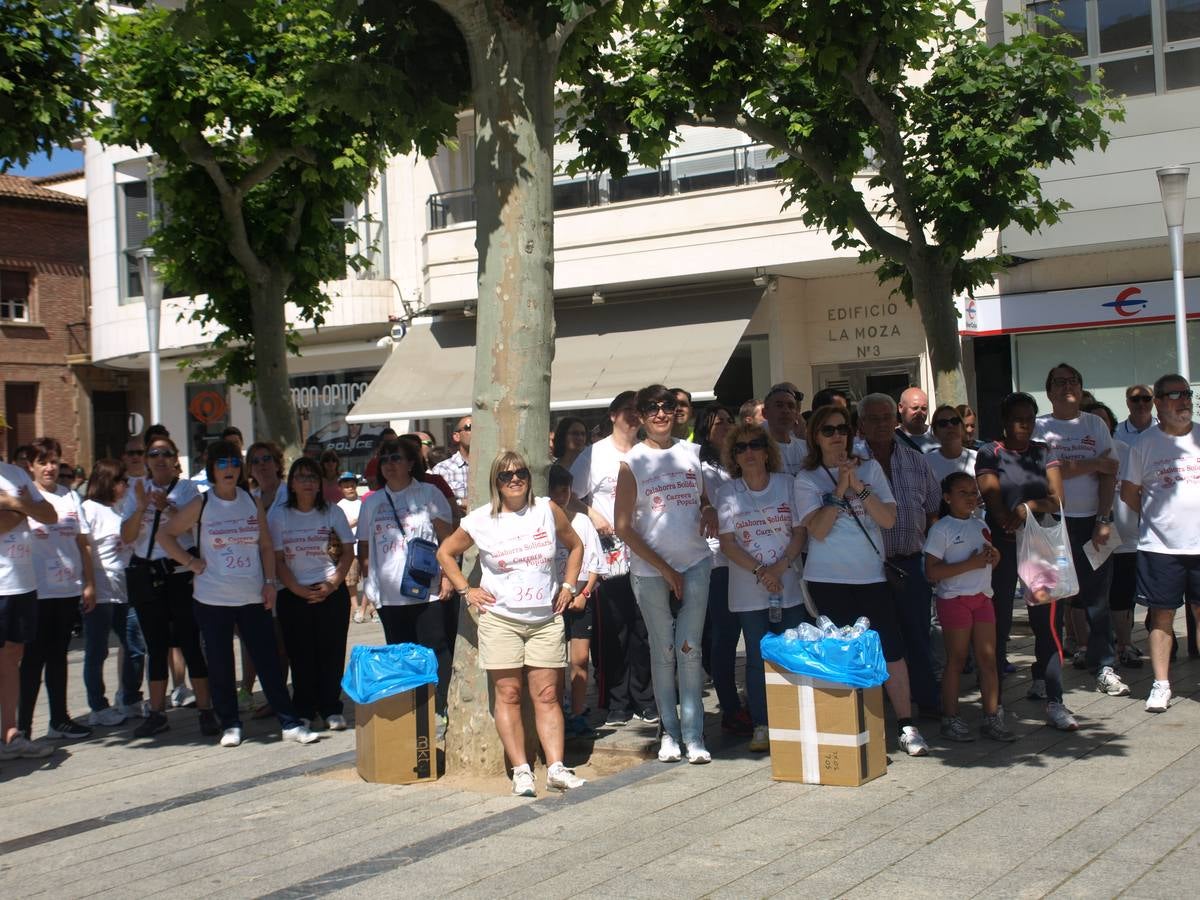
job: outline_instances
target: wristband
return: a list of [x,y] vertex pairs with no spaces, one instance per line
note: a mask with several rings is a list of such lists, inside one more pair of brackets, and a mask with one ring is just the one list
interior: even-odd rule
[[456,594],[461,597],[465,598],[469,592],[470,588],[469,586],[461,589],[455,588]]
[[860,501],[864,501],[872,495],[872,488],[868,485],[864,485],[863,489],[857,493],[858,498]]
[[582,597],[586,600],[589,599],[591,595],[591,591],[586,587],[576,596]]

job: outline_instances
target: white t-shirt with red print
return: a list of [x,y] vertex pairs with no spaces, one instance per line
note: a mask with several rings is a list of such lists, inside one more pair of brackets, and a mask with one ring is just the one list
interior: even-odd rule
[[502,511],[493,517],[490,504],[477,507],[460,521],[460,527],[469,534],[478,548],[482,574],[480,586],[492,594],[496,601],[484,614],[497,614],[514,621],[530,624],[542,624],[555,617],[554,604],[561,585],[556,569],[557,537],[553,506],[548,498],[542,497],[516,512]]

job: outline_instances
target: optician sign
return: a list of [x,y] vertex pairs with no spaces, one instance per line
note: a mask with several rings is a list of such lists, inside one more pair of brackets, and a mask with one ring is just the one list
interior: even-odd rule
[[[977,337],[1004,334],[1159,323],[1174,320],[1174,298],[1172,281],[1154,281],[1046,292],[1022,293],[971,298],[964,296],[956,299],[960,320],[960,335]],[[1200,318],[1200,278],[1185,279],[1185,294],[1188,319]]]

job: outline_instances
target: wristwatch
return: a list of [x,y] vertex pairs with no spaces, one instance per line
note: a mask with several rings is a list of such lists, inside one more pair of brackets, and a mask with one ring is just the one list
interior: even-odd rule
[[574,598],[576,595],[576,591],[574,586],[567,582],[563,582],[560,587],[570,592]]
[[1111,513],[1110,514],[1102,515],[1097,517],[1097,522],[1101,524],[1113,524],[1113,517]]

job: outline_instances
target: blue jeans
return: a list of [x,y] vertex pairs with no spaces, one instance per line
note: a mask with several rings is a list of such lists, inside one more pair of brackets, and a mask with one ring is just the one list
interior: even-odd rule
[[83,676],[89,707],[95,712],[109,707],[103,675],[103,667],[109,652],[109,631],[115,634],[124,654],[120,681],[122,685],[115,698],[117,705],[138,703],[142,697],[141,687],[144,670],[145,648],[136,614],[126,603],[98,603],[91,612],[83,614],[84,650]]
[[782,621],[774,624],[769,621],[769,610],[765,609],[737,613],[745,639],[746,661],[745,667],[747,700],[750,716],[755,727],[768,725],[764,664],[759,643],[767,633],[779,634],[787,629],[796,627],[807,618],[804,604],[794,606],[782,609]]
[[940,705],[940,686],[936,677],[932,651],[931,633],[932,607],[932,588],[925,576],[923,553],[908,557],[899,557],[888,560],[908,572],[904,589],[896,598],[896,618],[904,641],[912,698],[917,704],[928,709],[937,709]]
[[[653,688],[664,731],[678,742],[690,745],[703,744],[703,670],[701,662],[701,642],[707,609],[711,556],[707,557],[682,574],[684,588],[677,618],[671,614],[669,589],[661,576],[631,575],[632,586],[648,630]],[[682,730],[677,706],[677,702],[682,714]]]
[[728,566],[712,568],[709,585],[707,619],[705,629],[705,656],[723,717],[728,718],[737,714],[742,706],[736,684],[735,671],[738,639],[741,631],[738,614],[730,611],[728,594],[729,570]]

